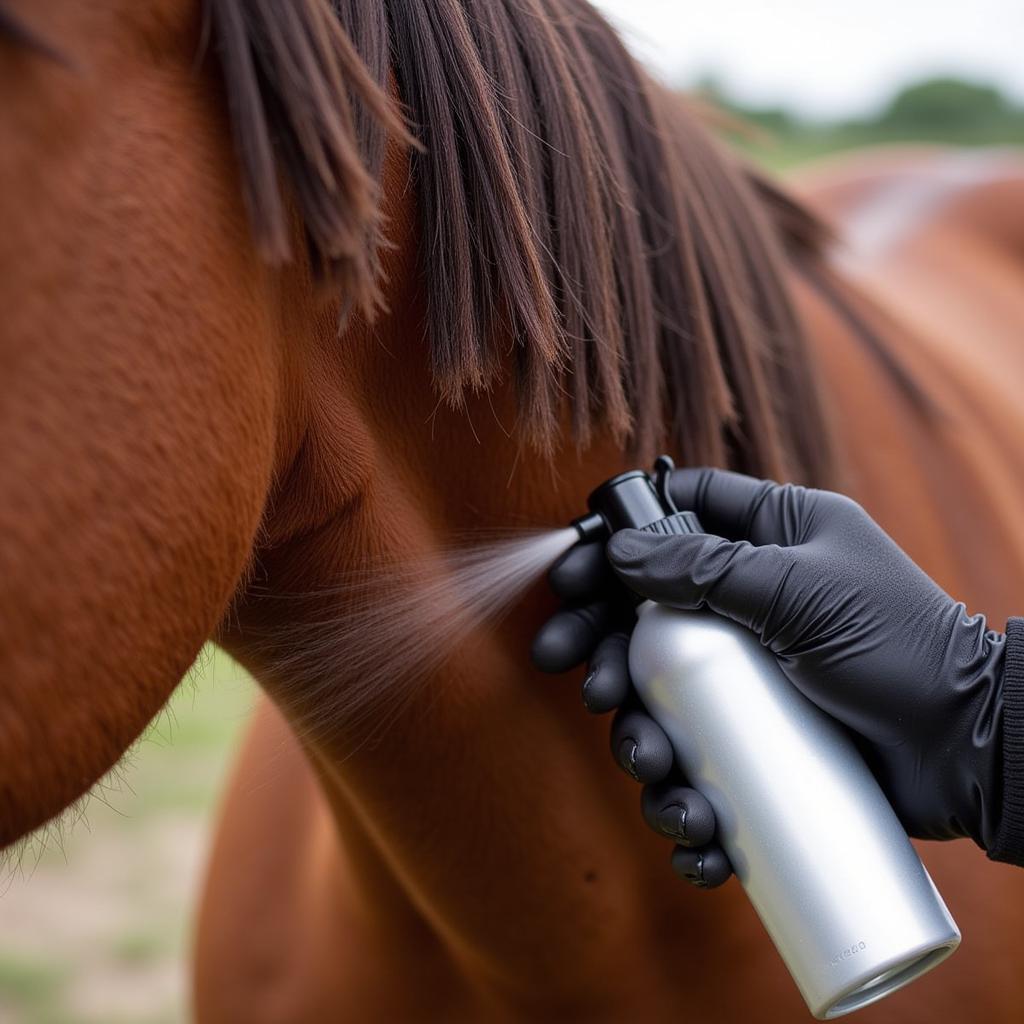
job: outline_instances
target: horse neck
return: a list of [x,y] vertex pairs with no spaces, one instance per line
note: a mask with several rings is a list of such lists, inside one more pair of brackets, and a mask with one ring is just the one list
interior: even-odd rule
[[[395,709],[385,678],[378,699],[353,722],[330,713],[332,699],[345,707],[345,687],[346,645],[360,645],[347,626],[354,616],[371,630],[379,624],[359,609],[377,579],[386,582],[391,565],[413,562],[464,539],[467,531],[559,527],[579,512],[593,483],[623,469],[623,456],[611,442],[593,445],[583,457],[571,447],[550,459],[534,455],[512,439],[516,397],[506,388],[457,412],[437,406],[424,356],[407,327],[414,309],[395,303],[389,316],[364,338],[347,338],[322,358],[337,360],[313,406],[312,421],[269,519],[248,595],[235,609],[224,643],[253,668],[265,690],[283,709],[316,770],[323,794],[349,850],[355,842],[377,854],[373,871],[365,873],[337,844],[337,871],[358,874],[357,887],[380,916],[412,907],[472,974],[492,985],[539,993],[589,991],[596,967],[612,963],[622,931],[650,931],[650,901],[637,892],[650,882],[636,860],[635,790],[607,759],[606,722],[588,718],[579,703],[579,675],[553,680],[534,671],[527,660],[531,635],[555,603],[539,582],[499,625],[489,623],[458,639]],[[338,506],[295,530],[302,509],[328,510],[331,487]],[[581,927],[604,937],[573,956]],[[380,630],[402,630],[382,603]],[[322,471],[332,454],[347,471]],[[525,939],[539,929],[548,937],[543,945]],[[284,671],[275,655],[283,649],[291,659]]]

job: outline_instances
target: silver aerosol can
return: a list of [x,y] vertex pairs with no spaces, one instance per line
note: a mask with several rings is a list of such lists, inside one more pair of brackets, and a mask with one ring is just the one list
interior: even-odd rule
[[[630,673],[645,707],[666,732],[690,783],[709,800],[717,816],[718,839],[814,1017],[829,1020],[865,1006],[903,987],[948,957],[961,941],[957,927],[886,798],[846,732],[789,682],[774,657],[749,630],[711,613],[681,611],[647,601],[640,606],[629,650]],[[637,470],[612,479],[590,495],[591,515],[575,522],[582,537],[611,532],[628,526],[668,534],[701,531],[693,512],[674,512],[663,471],[658,481]]]

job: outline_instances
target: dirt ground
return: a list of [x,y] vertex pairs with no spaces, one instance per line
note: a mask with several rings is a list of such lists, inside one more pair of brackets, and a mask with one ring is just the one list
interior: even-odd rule
[[207,651],[108,787],[88,801],[83,818],[64,830],[64,835],[27,848],[18,863],[4,867],[0,876],[0,1023],[9,1024],[166,1024],[187,1020],[187,979],[190,926],[223,777],[255,695],[252,684],[243,671],[220,652]]

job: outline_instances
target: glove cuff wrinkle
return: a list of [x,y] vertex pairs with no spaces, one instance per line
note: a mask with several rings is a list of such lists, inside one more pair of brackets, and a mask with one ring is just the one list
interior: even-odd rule
[[1011,618],[1008,622],[1002,693],[1003,782],[1002,813],[997,836],[988,854],[991,859],[1024,867],[1024,618]]

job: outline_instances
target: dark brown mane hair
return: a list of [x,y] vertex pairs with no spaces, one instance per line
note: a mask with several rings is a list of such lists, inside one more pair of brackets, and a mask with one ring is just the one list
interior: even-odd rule
[[[255,236],[268,259],[288,259],[291,226],[280,184],[285,183],[302,218],[315,267],[338,280],[346,299],[370,317],[380,302],[377,250],[387,235],[379,213],[379,179],[387,139],[415,140],[408,150],[421,230],[420,257],[427,298],[426,334],[437,388],[455,406],[470,392],[490,387],[512,360],[521,406],[521,431],[543,449],[553,446],[568,393],[574,436],[584,446],[596,425],[610,430],[639,459],[670,443],[688,463],[730,465],[749,472],[821,483],[831,479],[832,452],[807,349],[785,285],[787,246],[798,260],[818,260],[822,231],[803,209],[721,150],[683,100],[648,77],[603,19],[581,0],[207,0],[214,51],[219,54]],[[404,107],[404,125],[388,95],[396,89]]]

